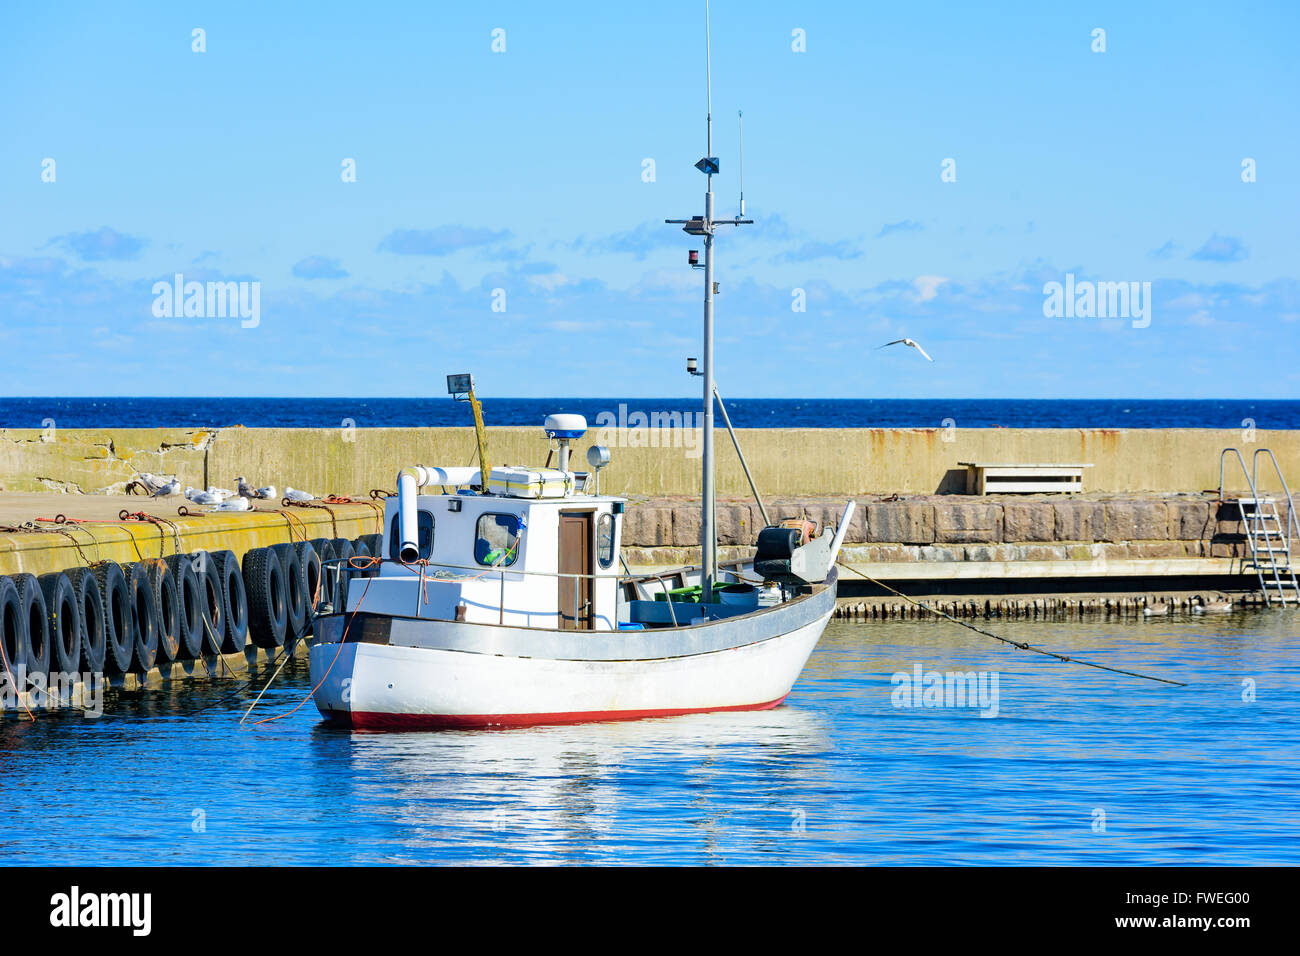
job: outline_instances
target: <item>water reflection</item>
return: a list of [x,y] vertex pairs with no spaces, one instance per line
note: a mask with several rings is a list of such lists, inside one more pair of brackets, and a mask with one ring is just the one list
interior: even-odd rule
[[[318,762],[332,773],[345,773],[353,782],[351,796],[360,803],[382,802],[404,833],[403,848],[438,847],[456,841],[485,861],[543,859],[559,862],[586,862],[599,859],[630,808],[645,804],[666,815],[704,858],[720,858],[720,826],[732,808],[728,785],[719,784],[742,767],[754,786],[750,799],[761,802],[786,781],[824,779],[824,757],[833,750],[825,716],[792,705],[769,711],[697,715],[637,721],[479,731],[386,734],[354,733],[317,725],[311,737]],[[403,851],[395,851],[394,860],[406,858]]]

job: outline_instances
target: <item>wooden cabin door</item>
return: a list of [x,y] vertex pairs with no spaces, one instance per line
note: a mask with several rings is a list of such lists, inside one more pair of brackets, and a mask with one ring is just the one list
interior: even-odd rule
[[581,578],[558,577],[558,603],[561,629],[592,629],[594,621],[592,602],[593,588],[592,572],[593,528],[592,514],[588,512],[560,512],[558,569],[562,575],[577,574],[586,576]]

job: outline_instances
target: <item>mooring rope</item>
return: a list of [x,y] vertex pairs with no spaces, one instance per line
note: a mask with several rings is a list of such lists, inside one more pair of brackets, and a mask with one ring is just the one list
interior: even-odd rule
[[26,712],[31,722],[35,722],[36,718],[32,713],[24,698],[25,689],[18,686],[17,681],[10,667],[3,639],[0,639],[0,658],[3,662],[5,671],[8,677],[10,686],[13,687],[16,697]]
[[[367,578],[366,583],[355,609],[347,615],[347,620],[339,640],[339,646],[334,657],[320,680],[296,706],[287,712],[258,720],[254,722],[253,726],[271,722],[290,716],[295,713],[311,700],[316,690],[322,686],[340,656],[346,644],[346,637],[356,614],[360,612],[370,585],[374,578]],[[244,721],[252,711],[252,706],[240,722],[240,727],[243,728]],[[276,675],[273,675],[271,679],[263,689],[263,694],[274,680]],[[376,563],[380,559],[373,559]]]
[[239,721],[241,728],[247,719],[281,671],[290,658],[293,656],[292,652],[287,651],[281,655],[281,661],[279,666],[251,704],[245,714]]
[[[93,567],[103,561],[98,539],[88,531],[91,536],[91,542],[95,544],[97,552],[101,554],[101,558],[97,561],[92,561],[82,549],[81,544],[66,528],[57,526],[39,527],[33,522],[27,522],[22,525],[16,526],[0,526],[0,533],[36,533],[40,534],[51,533],[62,535],[70,540],[74,548],[88,567]],[[63,524],[55,518],[51,524]],[[36,521],[46,521],[51,519],[36,518]]]
[[163,527],[170,528],[174,538],[174,553],[179,555],[182,549],[180,528],[177,524],[169,519],[151,515],[145,512],[130,512],[124,509],[119,514],[119,520],[123,522],[147,522],[152,524],[158,529],[160,537],[160,558],[165,557],[165,548],[166,534]]
[[1149,675],[1070,657],[1022,642],[1012,640],[982,629],[954,617],[941,610],[914,599],[868,574],[860,568],[842,561],[836,561],[839,565],[848,569],[907,602],[960,626],[1014,647],[1018,649],[1030,651],[1051,657],[1062,662],[1076,664],[1123,675],[1183,687],[1188,685],[1171,679]]

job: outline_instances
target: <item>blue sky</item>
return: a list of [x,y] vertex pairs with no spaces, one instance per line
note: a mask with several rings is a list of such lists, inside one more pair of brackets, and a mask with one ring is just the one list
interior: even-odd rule
[[[471,369],[487,395],[676,396],[695,391],[683,359],[699,353],[701,276],[685,265],[693,241],[661,220],[701,213],[705,178],[691,166],[704,152],[702,1],[664,4],[322,3],[294,8],[249,3],[8,4],[0,18],[0,346],[9,356],[0,395],[441,395],[445,373]],[[716,3],[712,6],[717,214],[736,211],[736,109],[745,111],[745,197],[756,226],[725,231],[718,245],[718,383],[729,397],[1295,397],[1300,391],[1300,60],[1294,54],[1300,11],[1295,3],[994,4]],[[1140,329],[1124,318],[1045,318],[1043,286],[1070,273],[1084,281],[1151,282],[1151,325]],[[236,318],[154,316],[154,283],[179,273],[188,280],[260,282],[260,325],[244,329]],[[875,346],[906,334],[936,358]],[[192,52],[193,29],[205,30],[206,53]],[[356,182],[342,182],[343,160],[356,160]],[[1245,158],[1255,160],[1256,182],[1241,181]],[[791,311],[795,288],[805,290],[806,312]],[[946,158],[955,160],[956,182],[940,180]],[[1106,52],[1093,52],[1095,28],[1105,29]],[[42,182],[44,159],[55,160],[55,182]],[[494,289],[505,289],[505,312],[492,311]],[[793,30],[805,32],[806,52],[792,51]],[[492,52],[495,28],[505,30],[505,52]],[[655,181],[643,182],[644,159],[655,160]]]

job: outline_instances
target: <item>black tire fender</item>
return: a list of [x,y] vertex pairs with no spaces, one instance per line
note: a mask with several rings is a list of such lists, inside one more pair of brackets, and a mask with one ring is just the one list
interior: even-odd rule
[[52,655],[51,649],[52,639],[49,617],[42,588],[34,575],[27,573],[21,573],[12,577],[18,591],[24,623],[28,639],[28,675],[49,675]]
[[208,655],[220,655],[225,644],[228,612],[225,593],[218,563],[210,552],[200,551],[190,555],[191,562],[199,581],[204,613],[204,639],[203,654]]
[[62,571],[41,576],[40,581],[49,618],[49,634],[51,641],[51,668],[60,674],[73,675],[79,673],[82,639],[82,628],[79,606],[74,588],[67,574]]
[[245,585],[239,561],[230,550],[216,552],[212,556],[217,565],[225,601],[227,615],[223,653],[240,653],[246,648],[249,636],[249,607]]
[[135,562],[125,568],[127,588],[129,593],[133,624],[133,652],[132,671],[145,674],[155,667],[158,661],[160,609],[150,576],[148,562]]
[[183,609],[181,605],[176,580],[169,563],[162,559],[153,559],[142,563],[145,567],[154,597],[158,635],[158,664],[169,663],[180,657],[183,629]]
[[248,601],[249,636],[257,647],[272,649],[283,645],[288,628],[288,598],[283,566],[278,556],[267,548],[256,548],[245,553],[243,561],[243,579]]
[[356,554],[352,542],[347,539],[334,539],[331,543],[334,550],[335,559],[344,562],[340,567],[340,573],[336,582],[334,608],[336,613],[342,613],[346,608],[350,582],[356,573],[345,563]]
[[130,593],[127,586],[126,575],[122,567],[112,562],[105,562],[96,566],[93,573],[100,591],[105,614],[105,670],[109,673],[125,673],[130,670],[134,643],[134,627]]
[[204,621],[204,596],[199,576],[189,555],[175,555],[165,558],[174,578],[179,601],[180,627],[180,645],[177,658],[188,660],[200,657],[204,651],[205,626]]
[[106,614],[103,599],[98,582],[92,570],[78,567],[67,572],[78,605],[81,628],[81,644],[80,667],[83,672],[101,676],[105,670],[106,650]]
[[299,561],[302,569],[305,599],[307,604],[307,620],[308,626],[319,605],[328,598],[322,593],[323,582],[322,559],[312,542],[300,542],[295,545],[298,552]]
[[[28,669],[29,649],[27,633],[22,614],[22,606],[16,585],[10,577],[0,577],[0,660],[7,672],[6,679],[15,690],[25,690],[25,675]],[[23,676],[21,687],[17,686],[20,672]]]
[[308,613],[308,598],[305,590],[306,586],[302,563],[296,546],[290,542],[271,546],[270,550],[280,560],[285,583],[286,606],[288,617],[288,627],[287,636],[296,639],[304,634]]

